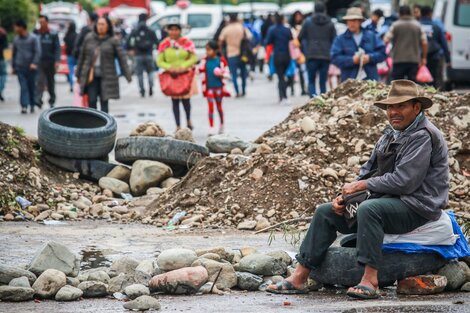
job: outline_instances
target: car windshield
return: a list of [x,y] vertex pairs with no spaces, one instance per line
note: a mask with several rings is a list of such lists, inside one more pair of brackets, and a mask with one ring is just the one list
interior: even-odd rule
[[470,0],[458,0],[456,4],[455,13],[454,24],[460,26],[466,27],[470,27]]
[[202,14],[189,14],[188,17],[188,24],[189,24],[191,28],[203,28],[208,27],[211,25],[212,21],[212,15],[210,14],[200,13]]
[[165,16],[159,19],[149,27],[153,30],[155,30],[154,31],[163,29],[166,25],[173,23],[178,24],[180,23],[180,15],[167,15],[169,16]]

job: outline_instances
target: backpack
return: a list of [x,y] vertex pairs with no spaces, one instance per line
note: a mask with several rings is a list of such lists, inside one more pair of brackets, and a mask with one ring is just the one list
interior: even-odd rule
[[436,39],[440,32],[440,30],[437,25],[433,24],[430,25],[426,24],[422,26],[422,30],[426,35],[428,43],[428,50],[427,55],[432,55],[440,51],[441,50],[441,46],[437,40]]
[[154,43],[151,39],[153,37],[149,33],[150,30],[146,28],[140,28],[142,29],[137,29],[131,37],[132,37],[130,41],[131,43],[131,48],[134,48],[140,51],[151,51],[153,47]]

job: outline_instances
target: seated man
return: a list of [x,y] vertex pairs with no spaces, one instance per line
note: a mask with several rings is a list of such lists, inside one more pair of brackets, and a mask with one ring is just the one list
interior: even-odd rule
[[[338,231],[344,234],[357,233],[357,261],[365,267],[361,281],[357,286],[349,288],[347,294],[353,298],[369,299],[378,298],[378,273],[381,263],[384,234],[401,234],[409,232],[428,222],[439,219],[442,210],[448,204],[449,177],[447,144],[439,130],[426,118],[423,111],[433,105],[431,99],[418,96],[417,84],[408,80],[397,80],[392,82],[388,98],[374,104],[385,111],[390,124],[377,143],[369,161],[362,166],[358,180],[344,185],[342,189],[342,195],[334,199],[332,203],[322,204],[316,210],[305,238],[296,257],[298,264],[293,274],[281,283],[268,286],[268,291],[276,293],[302,293],[306,291],[304,284],[307,280],[311,270],[321,264],[330,245],[335,241]],[[381,193],[382,197],[362,201],[357,210],[357,223],[351,225],[345,217],[345,209],[343,197],[366,189],[373,193]]]

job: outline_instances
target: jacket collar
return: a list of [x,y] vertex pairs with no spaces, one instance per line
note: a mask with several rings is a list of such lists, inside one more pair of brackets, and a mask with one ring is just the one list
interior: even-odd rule
[[[344,34],[345,37],[351,38],[353,37],[353,33],[348,29],[347,29]],[[360,32],[363,33],[364,33],[365,29],[361,26],[360,28]]]

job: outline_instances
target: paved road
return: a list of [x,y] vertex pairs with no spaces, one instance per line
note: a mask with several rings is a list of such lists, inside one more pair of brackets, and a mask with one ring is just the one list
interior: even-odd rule
[[[309,98],[298,96],[291,98],[292,106],[282,106],[277,103],[277,84],[276,80],[269,82],[265,76],[257,73],[252,81],[248,82],[247,94],[246,98],[229,98],[224,100],[224,107],[226,119],[226,133],[240,137],[246,140],[253,140],[286,117],[294,105],[304,104]],[[156,93],[152,98],[141,98],[138,92],[137,80],[134,75],[131,85],[122,78],[120,82],[121,90],[121,99],[110,102],[110,112],[118,122],[118,138],[127,136],[134,127],[143,122],[150,121],[158,122],[168,133],[173,132],[175,128],[170,99],[161,94],[157,80]],[[0,104],[0,121],[23,127],[27,134],[37,135],[37,122],[40,112],[38,111],[34,114],[21,115],[19,103],[19,86],[16,76],[9,76],[5,92],[6,102]],[[193,123],[195,127],[194,136],[199,143],[204,143],[208,135],[207,105],[206,100],[199,94],[192,98]],[[56,76],[57,106],[73,105],[73,96],[70,92],[64,76]],[[182,108],[181,109],[182,122],[185,120]],[[48,96],[46,92],[44,98],[47,102]],[[300,90],[296,90],[296,94],[300,95]],[[216,114],[216,125],[218,125],[218,118]]]

